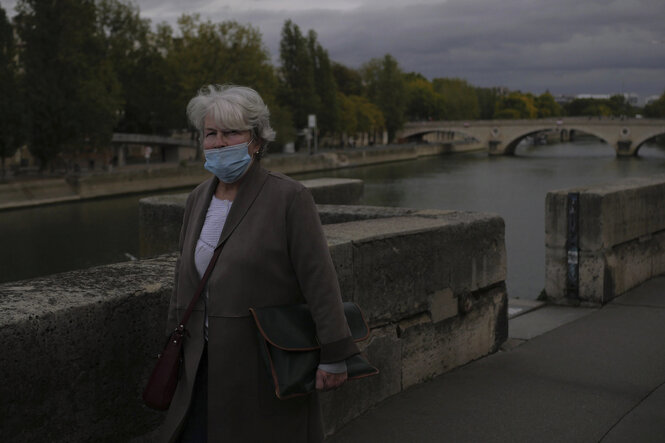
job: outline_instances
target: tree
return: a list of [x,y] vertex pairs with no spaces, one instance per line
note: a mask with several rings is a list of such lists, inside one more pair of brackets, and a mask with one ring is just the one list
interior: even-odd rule
[[12,156],[23,142],[23,134],[21,121],[22,109],[19,92],[15,45],[13,35],[13,29],[8,20],[4,9],[0,6],[0,97],[3,97],[0,101],[0,151],[1,167],[0,178],[5,179],[5,159]]
[[651,118],[665,118],[665,93],[663,93],[657,100],[644,106],[644,116]]
[[406,93],[407,97],[406,114],[407,119],[411,121],[424,120],[438,120],[444,117],[445,102],[443,97],[434,90],[432,85],[425,77],[420,74],[414,73],[405,74],[406,86]]
[[363,86],[361,74],[356,70],[349,68],[342,64],[336,62],[332,62],[332,70],[338,90],[347,96],[354,95],[358,96],[363,95]]
[[201,22],[199,15],[182,15],[178,21],[180,37],[174,37],[171,29],[166,25],[159,30],[159,40],[168,62],[173,71],[180,94],[179,100],[183,110],[187,103],[201,87],[210,84],[234,83],[252,87],[265,96],[271,93],[275,86],[274,70],[269,61],[268,53],[263,44],[260,32],[255,28],[230,21],[215,24],[209,21]]
[[120,83],[124,105],[115,130],[121,132],[167,134],[171,129],[184,127],[182,115],[182,104],[176,101],[179,93],[173,80],[173,75],[164,57],[159,51],[154,34],[150,31],[150,21],[140,17],[138,8],[129,3],[124,3],[118,0],[100,0],[97,5],[97,15],[99,31],[103,41],[106,58],[111,61],[115,73]]
[[535,98],[531,93],[524,94],[518,91],[514,91],[504,96],[500,97],[496,104],[494,118],[501,119],[532,119],[537,117],[538,113],[535,103]]
[[378,106],[384,116],[386,129],[388,133],[389,140],[394,140],[396,132],[401,128],[405,121],[407,100],[406,90],[406,86],[403,74],[397,62],[390,54],[386,54],[382,59],[372,59],[361,68],[363,79],[369,100]]
[[104,57],[103,42],[96,26],[96,13],[94,1],[88,0],[20,0],[17,6],[18,14],[15,20],[23,48],[20,55],[23,63],[25,84],[30,86],[25,89],[26,118],[29,149],[39,161],[41,170],[52,164],[61,155],[75,155],[83,149],[105,148],[109,146],[114,126],[121,106],[120,89],[109,61]]
[[494,116],[495,106],[499,96],[499,88],[483,88],[479,87],[475,89],[475,93],[478,100],[479,110],[479,114],[478,118],[485,120],[492,119]]
[[478,118],[480,114],[480,110],[475,88],[468,84],[466,80],[457,78],[435,78],[432,83],[434,90],[442,96],[445,103],[444,118],[448,120],[455,120],[474,119]]
[[340,108],[337,98],[337,87],[333,73],[330,60],[327,51],[318,43],[316,33],[311,29],[308,34],[308,45],[312,62],[314,75],[316,92],[319,106],[316,111],[318,128],[322,134],[331,134],[339,131],[340,125]]
[[604,99],[580,98],[567,103],[564,107],[566,115],[571,116],[578,116],[601,117],[612,115],[612,110],[609,101]]
[[308,115],[316,113],[320,106],[320,102],[316,90],[315,71],[308,40],[303,35],[299,27],[290,20],[287,20],[282,29],[280,45],[280,55],[281,67],[279,71],[280,75],[280,84],[279,101],[292,113],[293,121],[297,128],[307,127]]
[[557,104],[550,92],[546,92],[538,96],[535,100],[535,105],[537,109],[537,118],[546,118],[551,117],[558,116],[562,115],[562,110],[558,103]]

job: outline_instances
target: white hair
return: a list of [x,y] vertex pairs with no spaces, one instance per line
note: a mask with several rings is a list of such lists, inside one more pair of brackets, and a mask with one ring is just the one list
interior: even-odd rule
[[231,85],[209,85],[200,89],[197,95],[191,99],[187,107],[187,115],[192,125],[198,130],[201,135],[200,139],[203,140],[204,121],[207,116],[211,117],[216,124],[225,129],[242,131],[250,130],[254,138],[259,140],[261,147],[257,153],[259,157],[263,155],[267,142],[275,140],[275,131],[271,128],[269,120],[269,110],[258,93],[254,90],[247,87]]

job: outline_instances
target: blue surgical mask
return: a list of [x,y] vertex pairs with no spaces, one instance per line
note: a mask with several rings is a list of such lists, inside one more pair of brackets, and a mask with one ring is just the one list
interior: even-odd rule
[[252,162],[248,150],[251,141],[227,147],[208,149],[204,151],[206,161],[203,167],[208,170],[225,183],[232,183],[238,180],[242,176]]

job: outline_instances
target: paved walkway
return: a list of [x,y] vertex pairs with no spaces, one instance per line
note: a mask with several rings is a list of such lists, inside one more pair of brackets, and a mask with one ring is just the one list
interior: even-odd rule
[[[510,338],[502,351],[464,366],[388,399],[340,430],[327,441],[332,443],[355,442],[665,442],[665,276],[652,280],[622,296],[600,309],[592,309],[543,306],[510,319]],[[518,308],[511,306],[511,311],[519,314]]]

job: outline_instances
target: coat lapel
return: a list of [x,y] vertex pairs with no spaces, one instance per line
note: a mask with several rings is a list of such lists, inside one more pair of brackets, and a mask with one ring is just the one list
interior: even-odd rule
[[268,176],[268,172],[260,166],[259,162],[254,162],[243,179],[243,183],[241,184],[226,221],[219,240],[218,246],[225,242],[238,225],[242,220],[260,192]]

